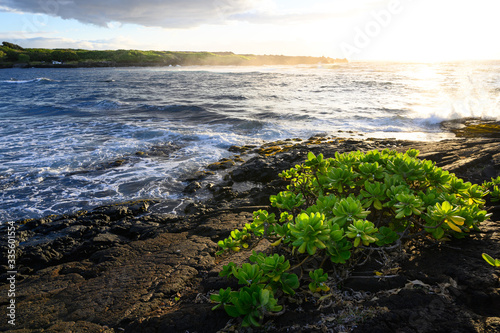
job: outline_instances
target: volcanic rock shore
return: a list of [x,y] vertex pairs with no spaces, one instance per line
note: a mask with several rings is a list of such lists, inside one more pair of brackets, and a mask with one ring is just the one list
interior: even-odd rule
[[[479,183],[500,175],[500,138],[471,138],[432,142],[418,142],[372,139],[359,140],[330,138],[318,136],[307,140],[288,140],[257,147],[231,147],[234,157],[207,167],[212,172],[202,172],[186,182],[186,193],[209,189],[212,193],[211,199],[186,206],[184,215],[154,213],[158,200],[145,200],[100,207],[94,210],[17,222],[17,249],[15,295],[15,326],[8,323],[9,317],[3,315],[10,301],[5,297],[11,288],[6,256],[2,256],[0,271],[0,287],[2,314],[0,329],[15,332],[199,332],[238,331],[238,319],[232,319],[223,311],[211,311],[210,294],[232,284],[217,274],[228,261],[245,262],[251,251],[245,251],[221,257],[216,256],[217,242],[252,220],[252,212],[259,209],[273,210],[269,205],[269,196],[283,190],[287,184],[278,177],[278,173],[304,161],[309,151],[332,158],[336,152],[391,148],[402,152],[412,148],[420,150],[419,158],[434,160],[439,166],[470,182]],[[286,300],[286,311],[279,316],[270,317],[261,330],[276,332],[500,332],[500,269],[488,265],[480,256],[484,251],[496,258],[500,257],[500,206],[488,202],[487,209],[494,215],[466,239],[430,243],[407,248],[398,271],[385,278],[368,277],[360,272],[348,278],[332,298],[320,301],[303,293],[300,301]],[[207,183],[205,176],[213,172],[222,173],[225,179],[218,184]],[[2,253],[7,253],[7,232],[4,224],[1,236]],[[262,240],[253,250],[265,251],[269,245]]]

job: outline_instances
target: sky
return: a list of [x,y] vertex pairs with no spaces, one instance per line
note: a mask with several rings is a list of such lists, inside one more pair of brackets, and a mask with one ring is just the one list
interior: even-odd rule
[[0,0],[0,41],[8,41],[30,48],[77,48],[99,50],[130,49],[184,51],[230,51],[240,54],[271,54],[319,56],[357,60],[438,61],[500,59],[500,44],[497,36],[500,31],[500,0],[307,0],[139,0]]

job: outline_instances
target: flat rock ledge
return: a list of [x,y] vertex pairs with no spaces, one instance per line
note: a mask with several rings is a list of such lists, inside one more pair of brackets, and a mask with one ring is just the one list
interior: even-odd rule
[[[391,148],[402,152],[412,147],[421,151],[420,158],[433,160],[441,167],[468,181],[479,183],[500,175],[500,139],[490,138],[457,139],[431,143],[372,139],[354,140],[316,137],[306,141],[279,142],[265,147],[232,148],[239,153],[235,163],[224,162],[226,176],[223,182],[212,187],[213,198],[205,202],[190,205],[183,216],[151,213],[150,209],[157,201],[146,200],[101,207],[91,212],[83,211],[71,214],[17,222],[18,257],[15,294],[16,308],[15,327],[7,323],[8,316],[2,315],[0,329],[15,332],[201,332],[236,331],[237,323],[222,311],[211,311],[210,293],[230,285],[228,281],[217,276],[223,265],[230,261],[241,263],[248,259],[249,252],[245,251],[223,257],[216,257],[217,242],[252,220],[252,211],[264,208],[270,210],[268,196],[283,190],[285,185],[278,177],[279,172],[303,161],[309,150],[330,157],[337,152]],[[486,264],[480,255],[483,251],[500,258],[500,206],[489,203],[488,210],[493,213],[492,219],[481,226],[481,232],[473,233],[469,238],[412,249],[400,264],[401,269],[393,278],[377,279],[350,278],[340,290],[344,300],[317,304],[315,300],[305,297],[303,304],[287,304],[287,310],[283,315],[270,318],[263,331],[284,332],[500,332],[500,270]],[[0,272],[0,293],[6,296],[10,288],[6,258],[2,257]],[[4,227],[0,244],[7,254],[7,233]],[[262,241],[253,249],[265,251],[270,245]],[[8,299],[2,296],[1,307],[6,310]]]

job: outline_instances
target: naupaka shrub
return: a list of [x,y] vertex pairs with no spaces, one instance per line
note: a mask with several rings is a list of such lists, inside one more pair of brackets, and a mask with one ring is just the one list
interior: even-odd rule
[[[472,230],[478,230],[478,225],[490,216],[483,208],[489,187],[497,192],[500,178],[481,185],[471,184],[436,166],[433,161],[417,159],[419,151],[412,149],[402,153],[387,149],[380,151],[336,153],[334,158],[324,158],[322,154],[316,155],[310,152],[305,162],[278,175],[289,182],[286,190],[270,197],[271,206],[281,211],[278,219],[274,213],[263,210],[254,212],[254,219],[241,230],[234,230],[229,237],[219,242],[220,254],[226,251],[239,251],[263,236],[275,246],[281,245],[291,249],[292,258],[303,263],[299,256],[329,258],[333,265],[349,264],[355,255],[358,261],[372,250],[400,249],[405,240],[417,237],[430,237],[437,240],[450,237],[462,238]],[[220,275],[237,277],[246,288],[268,289],[273,297],[279,293],[293,294],[293,289],[300,287],[295,274],[287,273],[290,268],[287,260],[286,270],[281,268],[278,275],[262,280],[266,274],[255,273],[251,268],[263,270],[258,266],[267,260],[264,254],[253,255],[250,260],[260,258],[256,265],[238,268],[232,263],[224,268]],[[312,292],[327,291],[327,275],[322,268],[309,272],[309,280],[304,276]],[[224,307],[231,316],[248,316],[245,311],[238,312],[234,310],[241,302],[239,293],[221,290],[220,294],[228,295]],[[255,302],[254,307],[263,310],[243,321],[244,325],[257,325],[267,310]],[[241,270],[248,270],[256,274],[249,280]],[[213,295],[212,300],[220,303],[221,296]],[[293,276],[293,283],[286,282]],[[271,261],[278,259],[276,253]],[[274,303],[272,309],[278,309]]]

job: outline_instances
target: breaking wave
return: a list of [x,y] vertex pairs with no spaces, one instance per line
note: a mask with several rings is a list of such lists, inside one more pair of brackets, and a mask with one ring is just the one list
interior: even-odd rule
[[1,83],[20,84],[30,83],[39,82],[54,82],[54,80],[48,78],[42,77],[40,78],[30,79],[26,80],[11,78],[10,80],[6,80],[0,81]]

